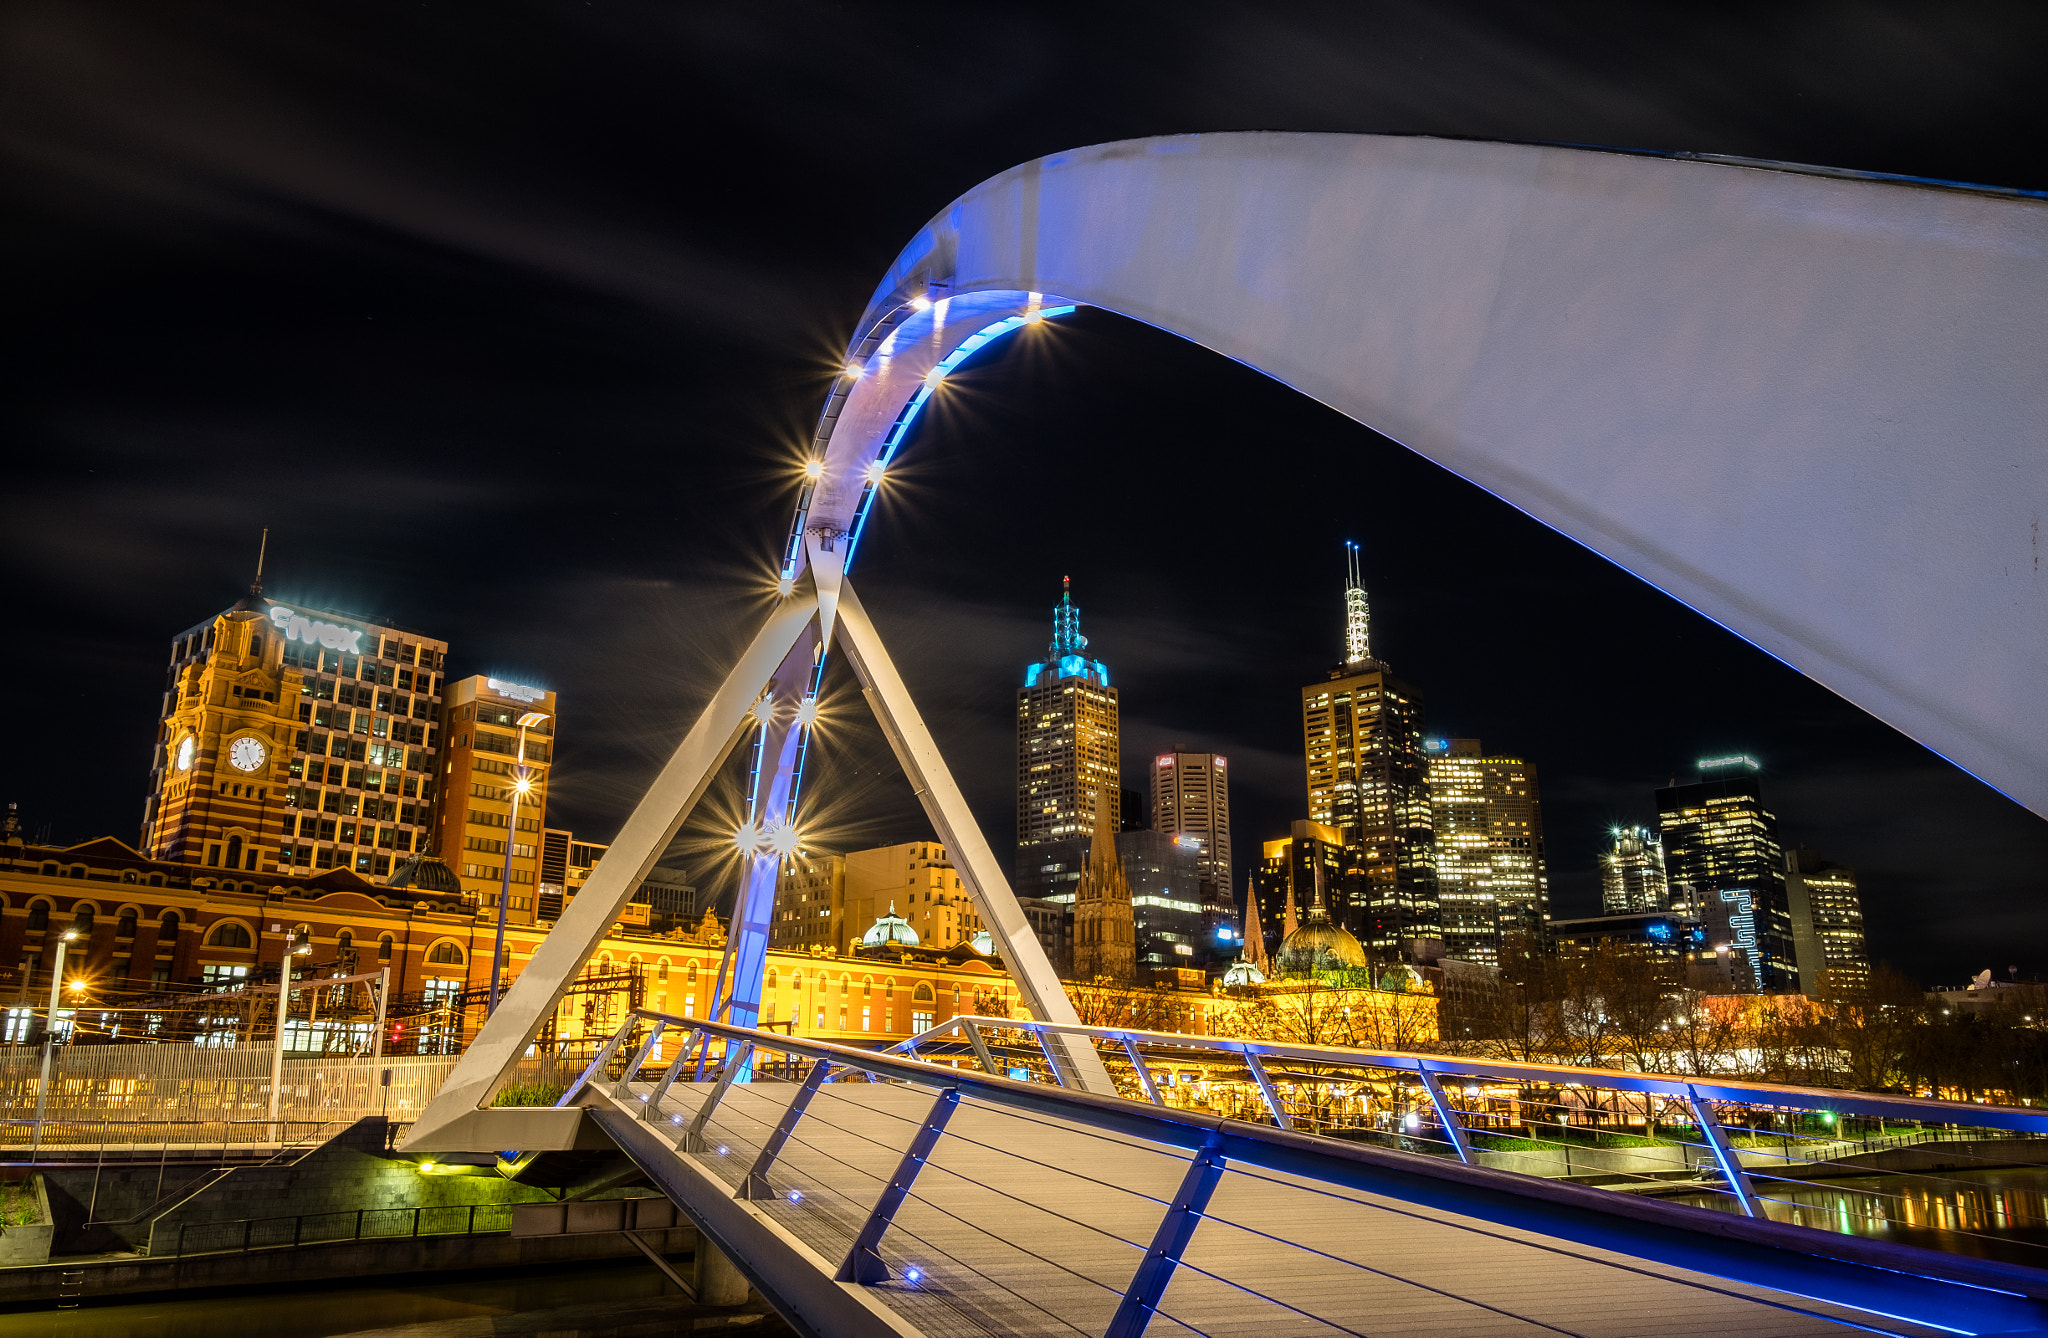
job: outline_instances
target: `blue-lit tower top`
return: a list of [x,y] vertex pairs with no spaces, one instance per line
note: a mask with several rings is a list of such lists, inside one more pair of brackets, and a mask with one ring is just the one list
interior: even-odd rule
[[1063,577],[1062,598],[1053,610],[1054,633],[1045,661],[1030,664],[1023,683],[1026,688],[1036,687],[1048,674],[1054,679],[1080,678],[1104,687],[1109,686],[1109,676],[1105,665],[1100,660],[1090,660],[1083,654],[1089,643],[1079,629],[1080,609],[1071,600],[1071,577]]

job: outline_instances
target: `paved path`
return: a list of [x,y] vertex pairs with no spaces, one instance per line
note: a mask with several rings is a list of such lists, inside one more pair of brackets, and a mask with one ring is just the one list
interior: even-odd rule
[[[1258,1338],[1281,1334],[1348,1333],[1380,1338],[1420,1335],[1744,1336],[1748,1338],[1871,1331],[1918,1336],[1950,1332],[1610,1252],[1418,1204],[1246,1168],[1226,1174],[1151,1327],[1154,1335]],[[984,1105],[965,1099],[882,1246],[898,1277],[878,1289],[893,1310],[928,1335],[1098,1335],[1103,1333],[1188,1163],[1180,1151]],[[769,1209],[776,1221],[827,1260],[842,1259],[934,1096],[909,1086],[852,1082],[823,1086],[770,1178],[780,1196]],[[795,1089],[786,1084],[736,1085],[712,1118],[702,1164],[736,1187]],[[677,1084],[665,1099],[658,1123],[679,1136],[710,1086]]]

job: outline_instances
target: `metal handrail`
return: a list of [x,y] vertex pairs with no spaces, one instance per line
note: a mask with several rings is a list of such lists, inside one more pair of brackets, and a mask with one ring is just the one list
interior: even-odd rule
[[[724,1041],[719,1080],[675,1143],[673,1156],[687,1157],[698,1151],[704,1125],[737,1076],[761,1050],[817,1060],[804,1088],[814,1089],[832,1068],[937,1091],[937,1099],[836,1276],[843,1282],[872,1283],[889,1275],[876,1247],[961,1097],[1191,1153],[1188,1171],[1109,1332],[1129,1338],[1142,1332],[1222,1170],[1256,1170],[1379,1195],[1406,1181],[1426,1202],[1441,1197],[1471,1205],[1473,1194],[1497,1194],[1522,1204],[1509,1214],[1541,1213],[1566,1238],[1687,1268],[1719,1250],[1723,1268],[1731,1247],[1802,1260],[1800,1292],[1867,1309],[1875,1274],[1907,1274],[1992,1295],[2048,1299],[2048,1274],[2036,1269],[1827,1232],[1754,1217],[1739,1220],[1705,1209],[1491,1170],[1198,1112],[939,1065],[918,1059],[640,1008],[630,1011],[621,1028],[561,1100],[574,1105],[589,1091],[650,1124],[662,1116],[646,1095],[634,1101],[624,1087],[636,1071],[630,1064],[618,1085],[605,1081],[605,1068],[638,1023],[658,1023],[683,1031],[681,1055],[700,1039]],[[738,1199],[767,1198],[767,1178],[788,1129],[779,1127],[732,1195]],[[1283,1057],[1357,1063],[1357,1051],[1280,1046]],[[1831,1261],[1857,1266],[1854,1277],[1823,1281]],[[786,1126],[803,1117],[801,1091],[781,1120]],[[1168,1043],[1194,1039],[1155,1033],[1126,1033]],[[1443,1056],[1384,1056],[1434,1064]],[[1015,1025],[1011,1019],[974,1019],[989,1025]],[[1068,1031],[1116,1031],[1068,1025]]]
[[1464,1057],[1163,1033],[1148,1030],[960,1015],[881,1051],[914,1055],[919,1046],[982,1027],[1090,1037],[1119,1046],[1156,1047],[1348,1067],[1367,1067],[1448,1077],[1513,1080],[1550,1085],[1601,1087],[1663,1096],[1678,1102],[1700,1099],[1775,1109],[1962,1125],[2048,1135],[2048,1109],[2000,1106],[1828,1089]]

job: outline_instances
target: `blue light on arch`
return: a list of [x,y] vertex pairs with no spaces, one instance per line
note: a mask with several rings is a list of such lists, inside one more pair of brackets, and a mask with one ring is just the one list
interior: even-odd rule
[[[1073,305],[1039,308],[1035,313],[1013,315],[983,328],[970,336],[935,366],[902,409],[885,438],[875,464],[885,470],[923,407],[943,379],[970,357],[992,342],[1032,322],[1032,314],[1042,319],[1069,314],[1078,309]],[[847,547],[843,570],[850,570],[877,490],[878,481],[872,470],[858,503]]]

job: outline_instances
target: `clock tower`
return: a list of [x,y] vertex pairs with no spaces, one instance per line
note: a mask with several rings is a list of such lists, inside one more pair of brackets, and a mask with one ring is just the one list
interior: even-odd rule
[[141,849],[154,858],[284,879],[344,868],[368,879],[383,879],[408,857],[430,849],[445,642],[349,614],[264,598],[260,572],[247,597],[173,639],[142,827]]
[[166,763],[160,770],[144,852],[154,858],[243,871],[275,874],[278,870],[276,844],[286,825],[286,798],[302,683],[301,670],[285,662],[283,644],[260,594],[253,594],[216,618],[199,634],[206,654],[189,661],[173,674],[159,740]]

